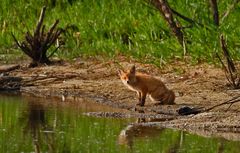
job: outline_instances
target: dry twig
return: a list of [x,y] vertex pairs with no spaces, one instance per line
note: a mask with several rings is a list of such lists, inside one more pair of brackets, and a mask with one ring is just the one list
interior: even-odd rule
[[199,108],[191,108],[187,106],[183,107],[178,110],[177,111],[179,115],[189,115],[193,114],[195,115],[201,113],[207,112],[216,108],[224,105],[228,105],[229,103],[229,106],[227,110],[235,103],[240,102],[240,96],[235,96],[237,97],[234,97],[231,99],[221,103],[213,106],[209,108],[205,109]]
[[223,53],[223,54],[226,60],[227,66],[226,66],[218,54],[217,55],[218,58],[222,65],[224,69],[225,74],[228,81],[234,89],[239,89],[240,87],[240,78],[238,72],[238,70],[237,70],[233,61],[227,48],[227,46],[224,38],[222,34],[220,37],[220,40],[221,46]]
[[206,112],[211,110],[215,108],[220,106],[229,104],[230,106],[229,105],[228,109],[235,103],[240,102],[240,96],[235,96],[237,97],[234,97],[231,99],[221,103],[213,106],[207,109],[206,109],[203,111],[201,112]]
[[192,24],[198,25],[202,27],[204,27],[204,25],[198,22],[197,22],[190,18],[183,15],[175,10],[171,8],[170,8],[173,14],[174,14],[186,21]]

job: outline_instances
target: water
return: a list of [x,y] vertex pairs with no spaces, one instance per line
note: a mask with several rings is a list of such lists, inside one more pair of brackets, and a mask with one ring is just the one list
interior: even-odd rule
[[189,134],[185,132],[173,130],[154,127],[149,127],[133,126],[129,124],[136,121],[133,119],[124,119],[100,118],[83,115],[83,112],[94,111],[114,111],[110,108],[96,104],[84,99],[80,99],[76,102],[62,102],[55,99],[39,99],[31,97],[9,96],[0,96],[0,153],[29,153],[31,152],[56,153],[125,153],[123,152],[149,153],[192,152],[190,153],[234,152],[240,152],[240,141],[229,141],[222,138],[207,138],[195,135]]

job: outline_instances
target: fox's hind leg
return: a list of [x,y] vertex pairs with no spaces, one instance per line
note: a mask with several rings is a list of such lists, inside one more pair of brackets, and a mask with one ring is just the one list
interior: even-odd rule
[[152,100],[150,101],[157,102],[153,105],[157,106],[158,105],[162,105],[163,103],[163,97],[161,96],[157,96],[151,95],[148,97]]
[[158,102],[153,105],[155,106],[161,105],[165,104],[161,101],[156,101]]

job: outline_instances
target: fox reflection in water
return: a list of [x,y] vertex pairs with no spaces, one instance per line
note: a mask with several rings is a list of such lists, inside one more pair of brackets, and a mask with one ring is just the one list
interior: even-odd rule
[[143,119],[137,119],[137,123],[134,123],[129,125],[124,129],[120,132],[118,139],[118,143],[121,145],[126,145],[130,148],[132,148],[134,144],[134,140],[139,138],[139,139],[148,137],[152,137],[159,136],[164,129],[165,128],[159,128],[151,126],[145,126],[141,124],[137,124],[140,122],[144,122],[147,120]]
[[[149,122],[156,122],[160,120],[158,119],[154,119],[138,118],[136,122],[136,123],[131,124],[129,125],[120,132],[118,139],[118,143],[121,145],[127,145],[131,150],[133,149],[134,141],[136,141],[136,139],[143,139],[143,140],[147,138],[159,137],[164,132],[165,128],[161,127],[148,125],[142,124],[140,123]],[[183,141],[184,137],[184,133],[183,131],[179,131],[178,134],[178,136],[175,142],[169,146],[168,150],[165,152],[170,153],[176,152],[181,148]]]
[[[20,122],[23,123],[24,123],[24,134],[30,134],[32,138],[32,140],[34,147],[35,153],[39,153],[41,152],[41,148],[40,144],[41,144],[44,142],[46,142],[48,146],[49,152],[53,152],[54,150],[54,145],[53,140],[54,142],[53,136],[53,132],[44,132],[44,133],[41,131],[51,131],[54,129],[52,128],[48,128],[51,126],[48,126],[47,121],[45,115],[45,110],[44,106],[40,103],[30,101],[32,102],[28,102],[28,104],[26,110],[25,109],[21,118],[20,117]],[[42,139],[45,138],[44,140]]]

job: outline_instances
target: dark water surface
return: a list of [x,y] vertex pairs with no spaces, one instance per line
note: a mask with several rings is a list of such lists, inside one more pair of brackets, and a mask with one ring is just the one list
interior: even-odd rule
[[28,153],[32,152],[53,153],[119,153],[125,152],[148,153],[170,153],[174,152],[205,153],[240,152],[240,141],[229,141],[222,138],[207,138],[195,135],[189,134],[185,132],[167,129],[152,127],[147,128],[139,126],[132,126],[131,123],[135,122],[135,119],[124,119],[100,118],[83,115],[84,112],[95,111],[114,111],[110,108],[99,105],[88,100],[80,99],[75,102],[70,102],[51,99],[42,99],[9,95],[0,95],[0,153]]

